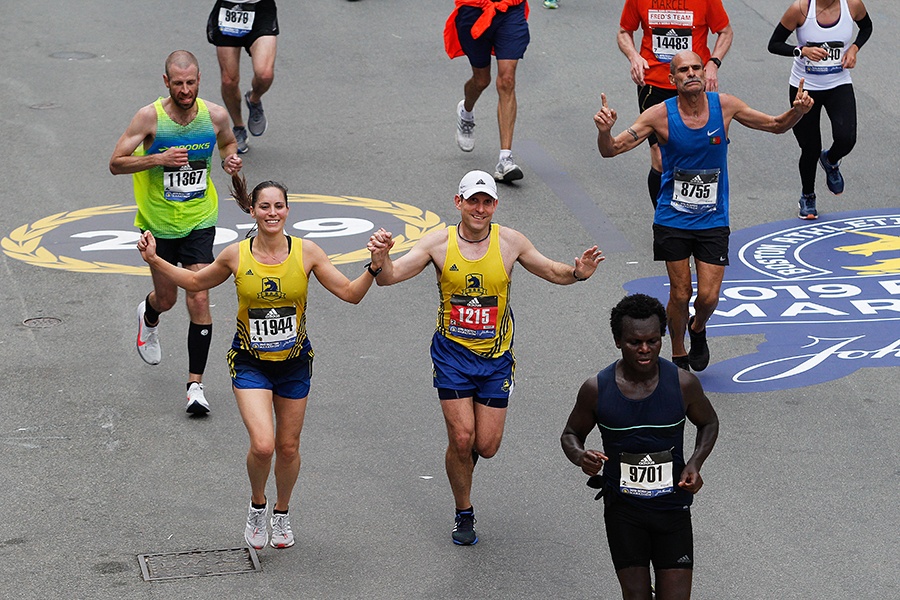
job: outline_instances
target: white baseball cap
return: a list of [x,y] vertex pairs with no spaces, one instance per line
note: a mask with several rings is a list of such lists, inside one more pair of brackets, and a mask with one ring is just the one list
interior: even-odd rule
[[485,171],[475,170],[466,174],[461,180],[459,184],[459,195],[464,199],[468,199],[476,193],[481,192],[486,193],[496,200],[498,197],[496,183],[493,177]]

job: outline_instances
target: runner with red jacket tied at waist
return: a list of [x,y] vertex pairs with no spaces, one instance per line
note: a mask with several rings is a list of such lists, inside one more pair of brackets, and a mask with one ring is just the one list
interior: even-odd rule
[[523,172],[513,159],[511,149],[517,110],[515,83],[517,61],[523,57],[530,40],[527,20],[529,9],[526,0],[456,0],[456,7],[446,22],[444,33],[445,49],[451,59],[465,55],[469,58],[473,75],[464,85],[464,99],[458,103],[456,112],[457,142],[461,150],[468,153],[474,149],[474,106],[491,81],[491,55],[497,56],[498,121],[500,138],[500,155],[493,176],[498,181],[509,183],[523,178]]

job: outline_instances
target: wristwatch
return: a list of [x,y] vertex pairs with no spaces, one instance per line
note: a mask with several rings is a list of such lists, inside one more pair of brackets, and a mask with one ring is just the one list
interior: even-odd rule
[[714,57],[710,57],[709,62],[711,62],[717,66],[717,68],[721,68],[721,60],[718,58]]
[[795,57],[799,57],[802,55],[802,51],[801,47],[798,46],[793,49],[793,56]]
[[372,269],[371,265],[373,264],[370,262],[365,265],[366,269],[371,276],[376,277],[379,275],[382,270],[382,268],[374,269]]

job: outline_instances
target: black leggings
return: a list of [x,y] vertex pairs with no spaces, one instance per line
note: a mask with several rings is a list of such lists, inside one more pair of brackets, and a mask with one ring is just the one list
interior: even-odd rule
[[[799,168],[803,194],[815,193],[816,166],[822,150],[822,138],[820,128],[820,116],[823,106],[831,122],[833,143],[828,152],[828,161],[834,165],[851,152],[856,142],[857,128],[856,102],[852,84],[847,83],[828,90],[807,90],[814,101],[812,109],[792,128],[801,149]],[[789,100],[792,104],[798,90],[798,87],[790,86]]]

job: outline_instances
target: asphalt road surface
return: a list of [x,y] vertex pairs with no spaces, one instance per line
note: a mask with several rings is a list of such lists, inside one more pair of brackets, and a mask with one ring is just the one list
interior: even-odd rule
[[[608,329],[608,310],[628,291],[650,289],[665,301],[664,268],[651,260],[651,207],[646,195],[647,150],[611,159],[599,157],[593,120],[603,90],[626,128],[638,114],[627,63],[614,44],[621,1],[563,0],[558,11],[531,6],[532,43],[518,69],[518,119],[513,150],[526,178],[502,189],[495,221],[522,230],[545,255],[567,262],[596,242],[608,256],[590,282],[559,288],[515,269],[517,382],[500,453],[478,464],[473,492],[480,542],[472,548],[452,545],[453,502],[444,472],[445,429],[430,378],[429,343],[437,298],[430,273],[391,288],[374,288],[359,306],[346,305],[314,285],[308,324],[317,359],[302,443],[303,466],[291,513],[298,544],[290,550],[260,550],[261,572],[144,582],[137,555],[240,548],[249,492],[244,463],[248,440],[232,397],[224,356],[231,339],[236,302],[230,282],[211,293],[215,337],[205,380],[212,413],[200,420],[184,414],[187,315],[182,303],[162,318],[163,363],[147,367],[134,352],[135,307],[151,288],[133,243],[131,178],[110,176],[107,166],[114,144],[137,109],[163,93],[163,62],[172,49],[191,49],[201,63],[200,96],[221,104],[215,50],[205,41],[205,21],[213,1],[41,0],[6,6],[0,81],[2,287],[0,291],[0,512],[0,595],[6,598],[619,598],[599,505],[557,441],[581,383],[618,357]],[[706,483],[694,505],[696,599],[879,599],[900,597],[898,360],[900,279],[897,68],[898,6],[892,2],[868,3],[875,30],[852,75],[859,105],[859,143],[841,167],[848,185],[841,197],[830,196],[819,173],[819,222],[798,221],[795,139],[731,127],[732,249],[720,310],[710,323],[712,366],[700,376],[721,419],[720,440],[702,472]],[[323,0],[281,3],[276,80],[264,100],[270,125],[244,158],[248,180],[279,179],[290,187],[296,235],[333,232],[324,242],[351,277],[364,267],[358,252],[372,227],[388,226],[412,239],[426,228],[455,223],[454,189],[469,169],[493,170],[498,148],[494,88],[487,89],[477,107],[476,150],[464,155],[454,142],[454,111],[470,69],[464,59],[448,61],[440,37],[450,0]],[[789,60],[766,52],[766,43],[788,2],[725,0],[736,38],[721,70],[721,89],[770,114],[786,110]],[[222,193],[222,240],[237,238],[245,221]]]

